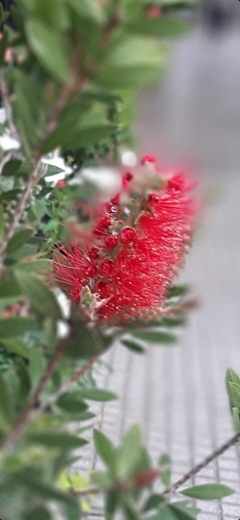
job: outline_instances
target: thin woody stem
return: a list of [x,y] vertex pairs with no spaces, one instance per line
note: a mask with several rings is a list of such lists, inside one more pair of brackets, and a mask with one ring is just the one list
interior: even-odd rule
[[17,129],[14,122],[11,105],[9,98],[9,94],[7,85],[4,78],[3,71],[0,71],[0,88],[2,96],[3,104],[5,109],[7,121],[8,121],[11,137],[12,138],[21,144],[21,140]]
[[82,377],[87,371],[91,369],[95,362],[97,358],[95,357],[89,360],[86,364],[73,374],[71,378],[67,381],[62,384],[57,392],[52,395],[41,404],[38,411],[36,413],[35,417],[42,414],[47,408],[51,406],[66,392],[70,389],[72,385]]
[[3,452],[8,453],[13,449],[15,443],[20,436],[24,428],[27,424],[31,413],[38,401],[42,392],[50,379],[63,355],[64,351],[67,347],[69,342],[69,337],[60,342],[57,347],[54,356],[50,360],[47,368],[45,372],[39,382],[32,396],[23,409],[11,431],[9,433],[7,437],[3,448]]
[[224,453],[230,448],[236,444],[240,441],[240,431],[229,440],[221,446],[210,455],[207,457],[200,463],[187,473],[170,487],[165,490],[163,494],[169,494],[175,492],[191,478],[200,472],[217,458]]
[[26,188],[21,197],[16,209],[13,219],[5,236],[0,247],[0,268],[1,266],[3,257],[6,250],[9,242],[18,226],[27,201],[31,192],[33,185],[37,182],[40,164],[40,160],[37,156],[33,165],[32,171],[30,175],[27,183]]

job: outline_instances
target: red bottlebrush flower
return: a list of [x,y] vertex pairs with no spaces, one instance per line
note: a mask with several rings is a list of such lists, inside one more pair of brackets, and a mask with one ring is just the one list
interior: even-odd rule
[[120,234],[122,244],[125,245],[127,245],[133,243],[135,239],[136,235],[136,231],[134,228],[128,227],[124,227],[126,228],[123,228]]
[[117,246],[118,242],[118,238],[115,236],[111,235],[107,237],[104,243],[104,244],[106,248],[112,250],[110,249],[114,249]]
[[128,188],[129,182],[133,179],[133,175],[129,172],[128,172],[124,174],[122,178],[122,186],[124,189]]
[[119,192],[116,196],[111,199],[111,204],[114,205],[119,205],[120,197],[120,196]]
[[114,270],[114,264],[111,260],[105,259],[107,260],[102,260],[102,261],[99,265],[99,272],[101,276],[108,277],[112,275]]
[[149,8],[148,7],[147,13],[147,17],[150,18],[157,18],[162,15],[162,10],[160,6],[153,6]]
[[146,155],[142,157],[141,162],[140,164],[143,165],[147,164],[147,163],[156,165],[157,160],[155,156]]
[[90,262],[86,258],[78,246],[73,246],[70,251],[65,248],[62,248],[62,253],[55,249],[54,256],[54,270],[55,278],[59,283],[60,286],[68,293],[70,297],[73,301],[78,302],[80,297],[80,293],[83,286],[83,281],[85,277],[85,273],[88,266],[89,268]]
[[99,256],[99,250],[95,247],[91,247],[91,248],[87,250],[87,253],[90,259],[92,260],[96,260]]
[[[184,255],[188,248],[192,232],[195,209],[194,201],[186,193],[192,186],[192,181],[183,173],[170,174],[151,168],[146,177],[144,169],[142,176],[137,174],[130,181],[126,179],[128,187],[123,186],[122,193],[118,194],[116,201],[111,200],[110,204],[117,202],[117,210],[109,216],[105,205],[96,210],[97,218],[89,232],[88,240],[82,242],[69,250],[64,247],[64,254],[55,253],[53,262],[55,278],[73,301],[79,303],[81,312],[90,318],[113,324],[140,319],[147,319],[148,315],[159,311],[163,308],[168,288],[176,276],[176,272],[182,265]],[[155,165],[155,159],[145,155],[143,165],[149,162]]]
[[157,206],[160,200],[160,196],[156,193],[153,193],[149,195],[148,200],[149,204],[152,206]]
[[57,187],[61,189],[66,187],[67,184],[65,180],[59,180],[57,183]]

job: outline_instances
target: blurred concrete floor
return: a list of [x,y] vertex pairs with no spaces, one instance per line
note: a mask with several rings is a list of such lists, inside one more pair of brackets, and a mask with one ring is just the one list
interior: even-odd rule
[[[138,102],[138,119],[136,131],[140,153],[153,153],[165,160],[183,160],[192,163],[202,185],[207,204],[182,278],[192,284],[193,292],[200,300],[200,308],[190,316],[188,327],[181,332],[179,346],[164,348],[151,346],[145,356],[133,355],[120,346],[113,350],[109,360],[113,367],[113,373],[99,376],[99,384],[119,393],[119,401],[102,406],[100,426],[117,444],[127,427],[134,422],[141,422],[145,439],[155,460],[161,452],[166,451],[171,455],[173,462],[173,482],[233,434],[224,381],[226,368],[230,366],[240,373],[240,205],[240,30],[218,38],[206,38],[200,30],[196,30],[184,40],[172,47],[169,70],[160,82],[143,93]],[[201,520],[228,519],[236,520],[240,518],[240,456],[237,448],[232,448],[197,476],[189,485],[211,481],[220,481],[235,488],[238,493],[219,502],[201,504],[202,509]],[[89,447],[86,467],[96,467],[96,457]]]

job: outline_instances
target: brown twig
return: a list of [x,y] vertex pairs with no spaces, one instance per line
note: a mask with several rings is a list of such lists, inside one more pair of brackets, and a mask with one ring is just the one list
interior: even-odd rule
[[7,248],[9,242],[18,226],[20,220],[33,186],[37,181],[39,171],[40,163],[40,158],[38,154],[34,161],[31,174],[29,176],[25,191],[23,192],[16,209],[14,214],[13,219],[3,240],[0,247],[0,268],[2,267],[3,257]]
[[229,440],[221,446],[210,455],[207,457],[200,463],[187,473],[171,486],[164,491],[164,494],[169,494],[175,492],[191,478],[197,474],[230,448],[240,441],[240,431]]
[[2,452],[9,453],[13,448],[16,441],[17,441],[28,422],[30,414],[38,401],[41,394],[54,372],[58,364],[61,359],[63,354],[69,343],[69,337],[59,342],[59,343],[52,358],[50,360],[47,368],[45,372],[39,382],[32,396],[23,409],[18,418],[15,424],[8,434],[4,444]]
[[15,125],[13,116],[12,111],[11,104],[9,98],[9,94],[7,85],[4,78],[3,71],[0,71],[0,88],[2,96],[2,99],[6,114],[6,117],[8,122],[11,135],[12,138],[17,141],[21,146],[21,139],[19,135],[18,131]]

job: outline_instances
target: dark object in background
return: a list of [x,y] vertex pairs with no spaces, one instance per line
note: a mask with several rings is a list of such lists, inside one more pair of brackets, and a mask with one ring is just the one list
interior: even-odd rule
[[206,28],[213,33],[219,33],[227,29],[232,22],[234,17],[234,9],[232,9],[232,5],[230,0],[227,0],[227,2],[219,0],[205,0],[203,3],[203,21]]
[[[4,11],[6,12],[10,12],[11,8],[14,4],[14,0],[0,0],[0,2],[2,5]],[[10,27],[14,28],[14,25],[13,20],[11,14],[4,23],[5,24],[9,25]]]

